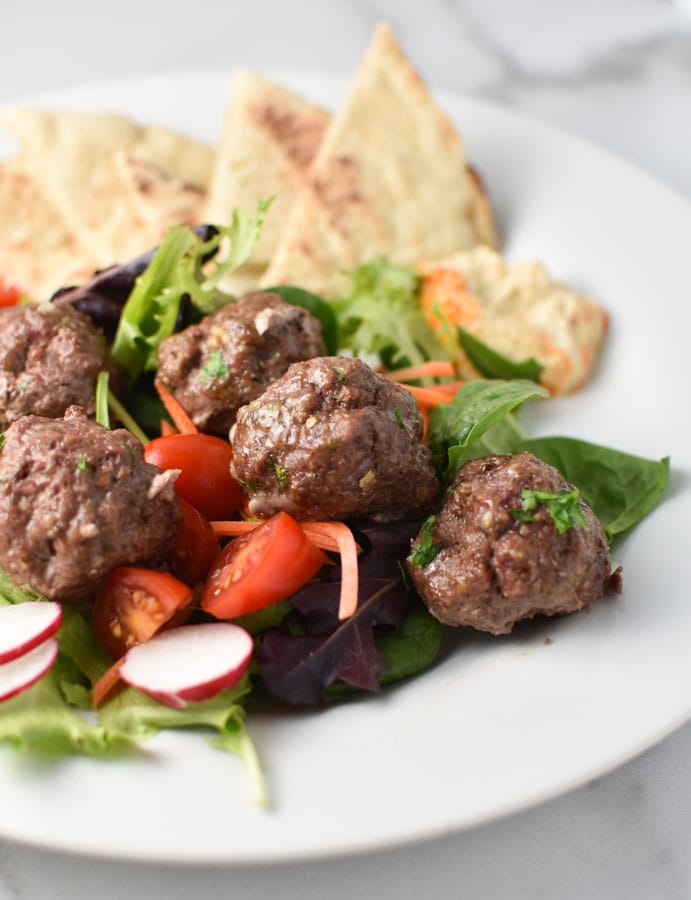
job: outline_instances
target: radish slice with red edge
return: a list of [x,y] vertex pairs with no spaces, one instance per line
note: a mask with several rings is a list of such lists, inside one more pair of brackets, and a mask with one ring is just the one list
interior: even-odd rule
[[119,670],[122,680],[169,707],[182,708],[189,702],[209,699],[238,683],[248,667],[253,650],[253,639],[245,629],[231,623],[209,623],[180,627],[159,633],[150,640],[129,649]]
[[0,701],[6,700],[18,694],[36,682],[51,668],[58,654],[58,641],[54,638],[49,638],[48,640],[25,653],[19,657],[0,665]]
[[0,606],[0,665],[16,659],[53,636],[59,628],[62,618],[62,607],[57,603],[50,601],[27,601],[22,603]]

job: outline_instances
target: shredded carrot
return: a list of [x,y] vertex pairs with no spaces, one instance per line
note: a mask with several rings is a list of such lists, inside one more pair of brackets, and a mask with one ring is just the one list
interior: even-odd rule
[[95,706],[99,705],[121,681],[119,671],[124,660],[124,656],[119,659],[94,683],[92,691],[92,699]]
[[353,615],[357,608],[359,587],[359,577],[357,557],[358,551],[358,546],[349,527],[342,522],[320,522],[316,523],[310,523],[320,534],[333,539],[338,546],[341,562],[341,584],[339,602],[338,619],[343,620]]
[[177,429],[166,419],[162,418],[160,421],[160,428],[161,436],[167,436],[178,433]]
[[460,380],[449,382],[447,382],[435,385],[434,389],[438,392],[446,395],[449,400],[453,398],[463,386],[464,382]]
[[[321,525],[331,525],[335,523],[309,522],[299,522],[300,525],[305,533],[320,549],[339,554],[339,544],[328,531],[328,529],[323,529]],[[254,530],[263,521],[228,520],[230,521],[214,521],[210,523],[215,533],[219,536],[228,536],[235,537],[244,535]]]
[[178,432],[186,434],[193,434],[198,432],[198,430],[187,413],[179,402],[167,388],[156,378],[155,386],[161,400],[166,410],[170,416]]
[[262,523],[262,521],[228,520],[226,521],[213,521],[210,523],[215,533],[220,536],[228,536],[235,537],[244,535],[252,531]]
[[411,393],[421,408],[425,407],[430,408],[442,403],[447,403],[456,392],[457,387],[452,394],[447,390],[440,390],[441,386],[436,386],[428,388],[403,384],[402,387]]
[[415,366],[411,366],[390,371],[385,373],[385,377],[390,380],[396,382],[402,382],[431,377],[449,377],[455,374],[453,365],[449,361],[436,360],[432,360]]
[[429,424],[429,408],[421,406],[419,408],[422,419],[423,424],[423,428],[422,435],[424,441],[427,435]]
[[[358,599],[358,568],[357,557],[360,549],[349,527],[341,522],[320,521],[299,523],[308,538],[321,549],[339,554],[341,562],[341,585],[338,615],[339,619],[346,619],[356,611]],[[210,524],[218,536],[240,536],[251,532],[263,522],[257,521],[234,521],[214,521]]]

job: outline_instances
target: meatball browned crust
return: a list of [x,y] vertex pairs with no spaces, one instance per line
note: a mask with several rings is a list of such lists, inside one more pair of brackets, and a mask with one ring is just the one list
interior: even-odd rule
[[30,414],[51,417],[61,417],[70,405],[80,405],[89,413],[93,413],[95,380],[100,370],[107,368],[105,339],[88,317],[71,307],[48,303],[32,304],[0,309],[0,431],[21,416]]
[[[522,489],[527,488],[556,494],[573,489],[556,470],[527,452],[511,456],[490,456],[468,462],[459,469],[449,488],[446,502],[434,521],[431,532],[432,560],[422,565],[408,559],[408,573],[431,613],[446,625],[468,626],[498,635],[509,633],[516,622],[539,615],[554,615],[574,612],[590,605],[614,584],[607,541],[598,519],[579,496],[578,501],[585,525],[575,524],[560,534],[545,503],[539,503],[529,516],[522,515]],[[421,539],[419,535],[412,547],[418,547]]]
[[409,392],[375,373],[359,358],[323,357],[294,364],[258,398],[240,410],[231,433],[233,472],[249,494],[250,513],[264,517],[283,510],[303,520],[329,519],[365,516],[391,520],[422,515],[434,507],[441,489],[433,468],[430,451],[422,442],[423,425],[420,411]]
[[175,472],[163,472],[143,460],[141,443],[124,429],[109,431],[86,417],[80,409],[72,406],[61,420],[26,415],[7,428],[0,456],[0,564],[20,586],[29,587],[59,601],[78,601],[91,597],[112,567],[138,563],[155,565],[167,561],[182,514],[174,488]]
[[286,302],[277,294],[269,292],[255,292],[225,306],[217,312],[163,341],[158,350],[159,367],[158,378],[170,388],[200,430],[225,436],[233,423],[238,408],[256,397],[293,362],[317,356],[322,352],[322,324],[303,308]]

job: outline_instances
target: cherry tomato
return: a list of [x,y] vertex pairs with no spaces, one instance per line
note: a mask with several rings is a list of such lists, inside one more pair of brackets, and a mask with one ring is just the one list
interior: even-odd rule
[[145,460],[164,470],[180,469],[181,473],[175,483],[178,495],[199,510],[206,519],[212,521],[230,518],[243,504],[245,497],[242,488],[230,473],[232,450],[228,442],[218,437],[205,434],[180,434],[157,437],[147,444],[144,451]]
[[219,551],[219,540],[207,519],[193,506],[180,497],[180,504],[183,514],[169,562],[171,572],[182,581],[189,585],[194,585],[205,578]]
[[102,645],[115,660],[121,657],[129,647],[146,641],[172,620],[177,613],[190,605],[192,598],[192,588],[168,573],[136,567],[119,567],[112,570],[95,598],[92,615],[95,632]]
[[202,595],[201,605],[204,610],[221,619],[233,618],[262,608],[290,596],[311,578],[328,561],[324,553],[309,540],[298,523],[286,513],[280,512],[249,533],[234,539],[221,551],[213,565]]
[[0,277],[0,307],[6,307],[16,305],[18,304],[21,298],[21,294],[18,288],[13,285],[5,283]]

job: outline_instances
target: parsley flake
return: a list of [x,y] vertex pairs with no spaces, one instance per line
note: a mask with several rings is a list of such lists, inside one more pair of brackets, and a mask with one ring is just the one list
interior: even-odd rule
[[229,372],[229,368],[220,351],[216,350],[211,353],[199,373],[199,382],[202,383],[226,377]]
[[288,471],[278,463],[270,460],[267,464],[271,467],[274,472],[280,491],[284,489],[288,480]]
[[536,519],[535,511],[540,504],[546,505],[559,534],[563,534],[572,527],[579,525],[587,531],[588,525],[580,504],[580,496],[577,488],[570,489],[564,489],[558,492],[545,491],[524,487],[521,492],[521,508],[508,510],[509,514],[517,521],[530,522]]
[[431,514],[423,523],[419,532],[417,544],[407,558],[407,561],[419,568],[423,568],[434,560],[443,547],[441,543],[435,543],[433,539],[433,532],[436,516]]

